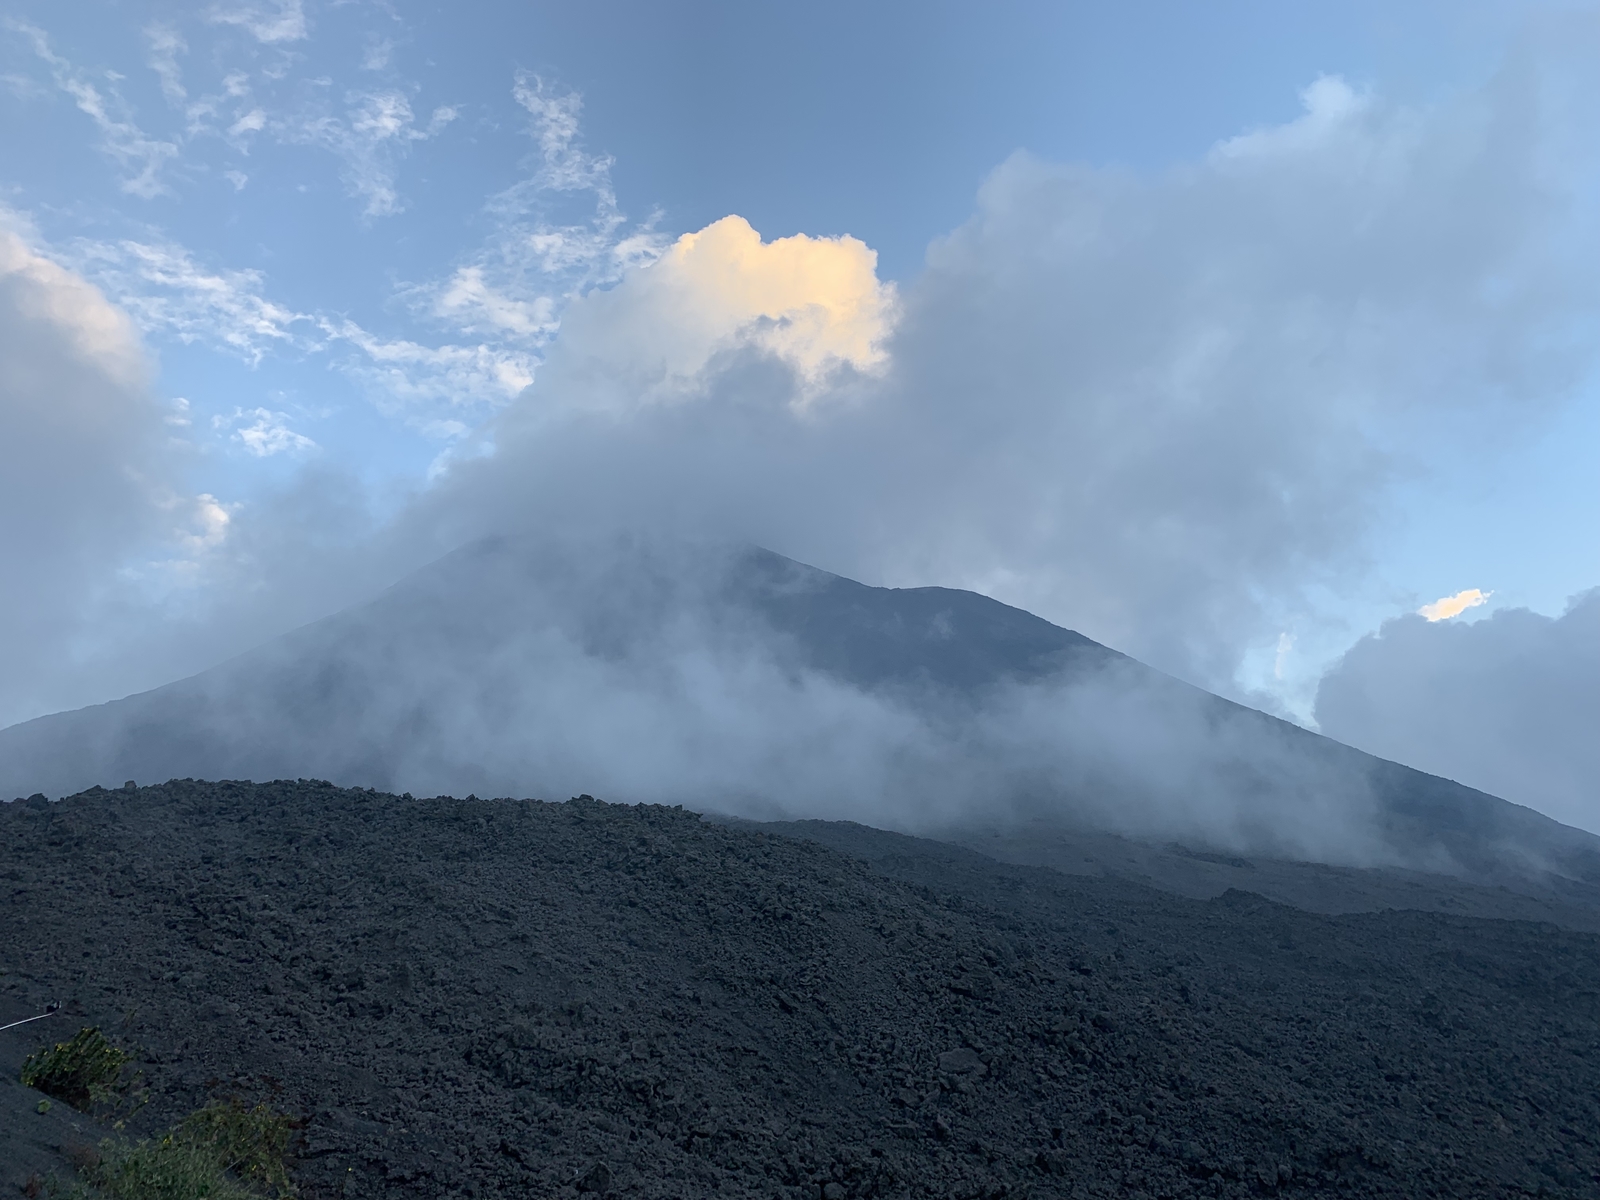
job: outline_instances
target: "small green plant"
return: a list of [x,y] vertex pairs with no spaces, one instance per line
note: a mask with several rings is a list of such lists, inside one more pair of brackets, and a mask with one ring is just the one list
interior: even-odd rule
[[119,1103],[130,1095],[137,1102],[141,1094],[135,1090],[136,1078],[124,1079],[133,1056],[111,1043],[98,1028],[85,1027],[70,1039],[29,1056],[23,1063],[21,1083],[87,1112],[97,1103]]
[[83,1171],[83,1183],[66,1194],[67,1200],[259,1200],[259,1196],[226,1177],[214,1157],[203,1148],[181,1142],[171,1133],[161,1138],[133,1143],[103,1143],[99,1162]]
[[283,1161],[294,1126],[293,1119],[263,1103],[247,1108],[237,1100],[212,1103],[190,1115],[175,1131],[174,1136],[207,1149],[227,1171],[252,1184],[272,1189],[279,1196],[292,1196],[293,1190]]
[[69,1200],[262,1200],[263,1196],[286,1200],[296,1194],[283,1163],[294,1121],[264,1104],[249,1108],[236,1101],[213,1103],[193,1113],[163,1137],[136,1142],[108,1140],[101,1145],[98,1160],[84,1167],[81,1184],[67,1195]]

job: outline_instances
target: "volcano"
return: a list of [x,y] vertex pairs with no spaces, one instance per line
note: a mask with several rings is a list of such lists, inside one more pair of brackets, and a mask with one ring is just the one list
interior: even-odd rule
[[1262,861],[1447,877],[1600,910],[1600,839],[1481,792],[1371,756],[1178,681],[1072,631],[968,590],[871,587],[755,547],[618,537],[602,543],[503,536],[473,543],[410,575],[372,601],[295,631],[203,673],[115,702],[39,718],[0,731],[0,794],[65,794],[130,780],[315,778],[391,792],[540,796],[592,793],[617,801],[667,802],[754,820],[843,819],[982,846],[984,853],[1076,871],[1129,873],[1201,895],[1262,878]]

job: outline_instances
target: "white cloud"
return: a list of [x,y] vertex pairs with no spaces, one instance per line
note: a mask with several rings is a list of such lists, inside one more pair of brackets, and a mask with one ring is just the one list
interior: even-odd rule
[[167,506],[176,469],[166,414],[147,389],[148,367],[131,321],[90,284],[36,251],[13,233],[0,232],[0,513],[0,565],[8,584],[0,595],[0,725],[70,699],[75,662],[116,587],[117,569],[181,536],[188,519]]
[[1356,92],[1342,77],[1323,75],[1302,91],[1300,97],[1304,111],[1301,117],[1283,125],[1263,128],[1224,140],[1213,149],[1215,159],[1279,158],[1303,152],[1324,157],[1329,141],[1343,138],[1359,127],[1360,118],[1375,105],[1371,95]]
[[596,193],[602,211],[611,212],[617,207],[609,175],[614,162],[610,155],[591,155],[582,150],[580,117],[582,108],[581,95],[573,91],[556,92],[540,76],[518,73],[512,95],[532,118],[532,133],[539,147],[541,166],[534,179],[538,188],[561,191],[586,191]]
[[[255,366],[272,353],[315,354],[343,344],[357,353],[332,360],[337,368],[366,386],[379,410],[435,437],[459,438],[487,413],[504,406],[531,383],[537,357],[514,347],[487,343],[434,345],[373,333],[350,319],[299,312],[270,298],[262,272],[202,265],[187,248],[175,244],[126,240],[119,242],[79,242],[74,248],[74,264],[107,290],[145,331],[212,346]],[[232,432],[230,436],[258,456],[311,448],[315,443],[276,425]],[[232,429],[237,414],[216,427]]]
[[1453,595],[1444,597],[1420,607],[1416,613],[1431,623],[1452,618],[1469,609],[1484,605],[1493,594],[1474,588],[1464,590]]
[[545,371],[550,376],[532,400],[547,414],[572,404],[586,411],[624,413],[649,404],[679,402],[699,394],[707,368],[717,356],[748,350],[770,355],[793,368],[801,384],[792,401],[798,407],[820,394],[839,368],[876,373],[888,365],[884,346],[896,315],[895,288],[876,279],[876,255],[857,239],[796,236],[765,243],[743,218],[729,217],[681,238],[652,263],[636,269],[621,287],[593,293],[566,311],[560,341]]
[[308,36],[308,25],[303,6],[303,0],[278,0],[277,4],[219,4],[211,8],[207,14],[207,20],[214,24],[239,27],[246,30],[260,42],[274,44],[302,40]]
[[152,25],[145,30],[149,48],[148,64],[158,77],[163,95],[174,108],[182,108],[187,102],[187,92],[182,82],[181,70],[177,61],[180,54],[186,53],[188,48],[184,39],[172,27],[161,25]]
[[361,69],[369,71],[380,71],[388,68],[394,47],[391,40],[375,38],[370,41],[362,57]]
[[[1572,190],[1595,162],[1551,158],[1571,115],[1531,104],[1521,61],[1482,90],[1431,109],[1404,109],[1326,79],[1307,92],[1305,117],[1151,176],[1012,158],[984,184],[973,219],[930,248],[927,268],[891,305],[859,243],[795,241],[797,262],[828,249],[848,286],[790,271],[737,220],[684,240],[655,266],[626,268],[616,286],[572,300],[531,390],[489,426],[483,444],[494,452],[452,465],[432,504],[464,528],[493,529],[508,523],[662,523],[749,538],[811,562],[875,581],[974,584],[1200,683],[1229,688],[1244,652],[1306,614],[1309,590],[1358,578],[1367,534],[1382,508],[1384,489],[1415,448],[1432,448],[1482,415],[1513,422],[1556,403],[1593,360],[1590,344],[1564,333],[1600,311],[1595,282],[1565,249],[1594,242],[1594,218]],[[538,104],[551,179],[595,180],[598,168],[563,166],[570,109]],[[539,310],[478,302],[482,325],[538,322]],[[487,267],[457,279],[487,294],[514,296]],[[842,370],[817,389],[815,365],[843,345]],[[781,276],[781,304],[758,299]]]
[[124,170],[121,190],[148,200],[170,190],[160,176],[165,165],[178,156],[179,150],[175,143],[146,135],[138,126],[114,85],[114,79],[108,76],[112,86],[103,90],[83,72],[52,51],[44,31],[24,23],[8,20],[7,27],[21,34],[31,43],[36,55],[47,64],[57,87],[71,97],[80,111],[93,121],[101,136],[101,150]]
[[197,263],[189,250],[174,244],[126,240],[115,242],[82,241],[75,246],[75,263],[116,297],[145,330],[173,336],[186,343],[200,342],[218,347],[253,365],[271,350],[298,345],[296,327],[313,319],[270,300],[264,293],[264,276],[255,270],[210,269]]
[[353,322],[324,320],[321,327],[329,340],[346,343],[360,351],[360,356],[343,361],[342,368],[367,385],[380,409],[435,437],[454,438],[462,436],[487,413],[504,406],[531,383],[537,361],[533,355],[511,348],[486,344],[429,346],[412,340],[377,336]]
[[240,444],[253,456],[262,458],[283,454],[302,454],[319,448],[314,440],[289,428],[289,414],[258,407],[251,409],[236,409],[230,417],[213,417],[213,426],[218,429],[231,429],[230,439]]
[[1285,676],[1285,668],[1294,647],[1295,641],[1294,637],[1286,632],[1280,632],[1277,643],[1274,657],[1273,670],[1274,679],[1281,682]]
[[1415,614],[1386,622],[1378,633],[1361,639],[1324,678],[1319,688],[1315,712],[1323,732],[1355,746],[1535,808],[1559,820],[1600,833],[1600,633],[1599,588],[1572,599],[1563,615],[1554,619],[1523,609],[1503,609],[1473,623],[1430,621]]
[[266,127],[267,119],[265,111],[260,108],[252,108],[240,115],[227,129],[226,134],[230,139],[241,139],[250,134],[259,132]]
[[566,298],[615,281],[628,271],[655,260],[666,243],[650,222],[630,228],[618,205],[611,179],[612,158],[587,152],[581,142],[581,96],[558,92],[538,77],[522,73],[516,79],[512,94],[530,118],[528,131],[538,149],[530,175],[489,200],[486,208],[498,227],[486,244],[444,281],[411,289],[411,296],[418,309],[458,332],[510,339],[526,350],[538,350],[558,328],[557,315]]
[[[393,215],[404,208],[396,187],[397,161],[413,143],[434,137],[455,117],[455,110],[446,107],[436,110],[426,127],[418,128],[409,101],[402,92],[391,90],[349,93],[346,111],[341,117],[328,113],[310,117],[299,117],[273,123],[274,132],[281,140],[318,146],[338,156],[343,164],[343,176],[350,193],[364,201],[363,214],[369,218]],[[252,128],[262,128],[268,122],[264,113]],[[258,119],[252,114],[240,120]]]

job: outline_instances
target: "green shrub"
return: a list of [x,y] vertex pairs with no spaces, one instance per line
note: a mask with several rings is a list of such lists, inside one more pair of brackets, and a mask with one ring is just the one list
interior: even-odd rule
[[73,1200],[253,1200],[259,1197],[226,1176],[215,1156],[204,1147],[180,1141],[173,1133],[159,1139],[130,1143],[104,1143],[99,1162],[84,1171],[84,1184],[67,1194]]
[[60,1100],[81,1111],[89,1111],[96,1103],[119,1102],[127,1095],[139,1096],[133,1091],[135,1080],[123,1078],[133,1056],[114,1045],[97,1028],[85,1027],[67,1041],[29,1056],[22,1066],[21,1083]]
[[264,1104],[249,1109],[236,1101],[214,1103],[192,1114],[162,1138],[137,1142],[109,1141],[102,1144],[98,1161],[83,1170],[83,1182],[68,1195],[73,1200],[258,1200],[271,1195],[283,1200],[295,1194],[283,1161],[294,1122]]
[[284,1164],[284,1158],[294,1126],[294,1120],[263,1103],[248,1109],[237,1100],[210,1104],[190,1115],[177,1129],[172,1136],[207,1150],[229,1172],[250,1183],[270,1188],[282,1197],[293,1193]]

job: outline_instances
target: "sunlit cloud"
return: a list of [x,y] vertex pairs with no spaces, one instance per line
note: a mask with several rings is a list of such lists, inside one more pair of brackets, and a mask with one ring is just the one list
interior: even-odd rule
[[621,413],[652,404],[677,402],[701,386],[703,372],[722,354],[754,349],[789,365],[801,387],[793,406],[803,410],[822,394],[824,384],[842,367],[870,374],[888,365],[884,344],[896,321],[899,300],[893,284],[877,279],[875,252],[855,238],[798,235],[767,241],[741,217],[730,216],[678,239],[653,263],[630,272],[616,288],[591,294],[568,311],[553,363],[559,376],[543,394],[563,393],[562,404]]
[[1469,609],[1485,604],[1493,594],[1476,588],[1464,590],[1452,596],[1443,597],[1418,609],[1417,613],[1431,623],[1452,618]]

